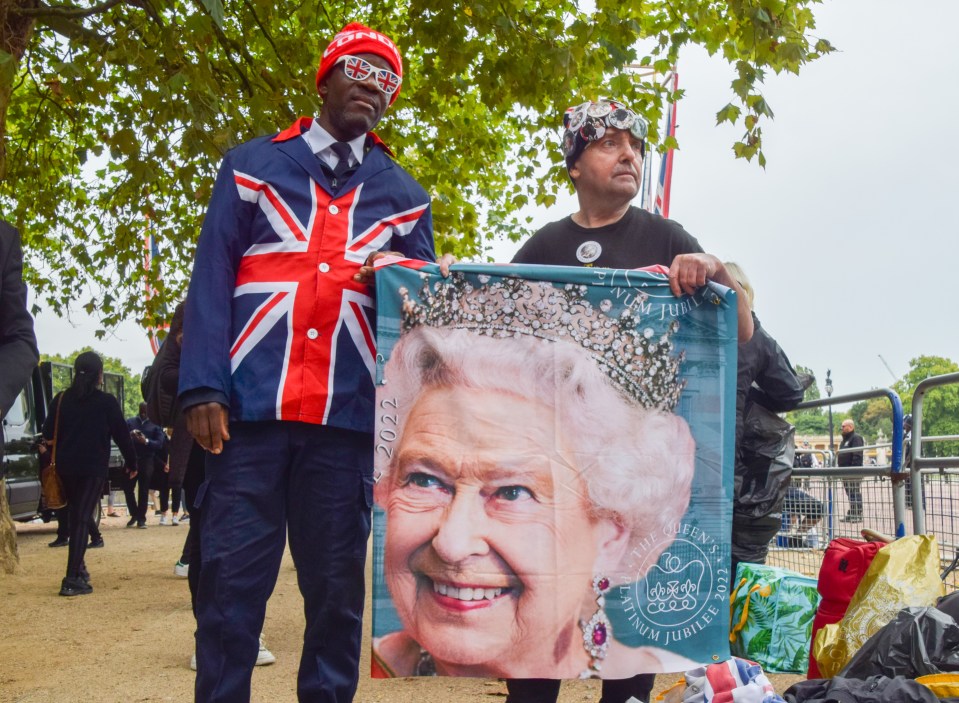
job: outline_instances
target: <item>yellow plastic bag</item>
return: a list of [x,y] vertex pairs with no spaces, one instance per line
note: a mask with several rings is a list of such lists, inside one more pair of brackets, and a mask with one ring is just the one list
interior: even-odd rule
[[838,623],[826,625],[817,633],[813,650],[822,678],[835,677],[863,644],[876,632],[891,621],[902,608],[913,606],[932,606],[944,593],[944,586],[939,576],[940,558],[936,538],[931,535],[916,535],[898,539],[879,550],[859,585],[842,620]]
[[654,700],[658,703],[682,703],[687,685],[685,681],[681,679],[656,696]]
[[940,673],[927,675],[916,678],[916,681],[930,689],[937,698],[954,697],[959,695],[959,674],[955,673]]

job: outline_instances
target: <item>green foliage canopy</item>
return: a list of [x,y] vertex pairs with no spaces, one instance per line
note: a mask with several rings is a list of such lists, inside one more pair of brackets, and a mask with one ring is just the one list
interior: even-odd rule
[[[813,0],[652,0],[630,3],[597,0],[594,8],[559,0],[444,1],[438,0],[291,2],[283,0],[111,0],[47,4],[42,0],[0,0],[0,213],[23,231],[30,281],[53,309],[63,310],[77,300],[108,327],[134,315],[145,327],[168,315],[166,304],[180,298],[218,162],[226,150],[242,141],[286,127],[298,116],[318,114],[319,103],[313,83],[318,56],[333,34],[348,21],[362,21],[392,36],[402,48],[407,68],[403,92],[379,130],[403,164],[431,191],[439,249],[466,258],[482,256],[485,238],[505,236],[515,240],[527,234],[518,212],[529,203],[552,204],[557,188],[566,187],[555,130],[564,107],[602,94],[620,97],[646,114],[656,130],[670,89],[626,66],[640,63],[663,73],[675,64],[684,45],[699,45],[730,64],[730,103],[717,111],[717,122],[741,125],[744,136],[732,146],[736,157],[764,161],[761,124],[774,113],[760,90],[767,71],[796,73],[806,63],[834,50],[828,41],[814,36]],[[161,246],[163,273],[143,271],[143,242],[148,224]],[[144,275],[158,294],[149,299],[144,294]]]
[[[952,384],[933,388],[926,392],[922,401],[922,435],[926,437],[959,435],[959,385]],[[910,361],[910,369],[903,378],[893,386],[900,395],[907,413],[912,410],[915,391],[920,382],[930,377],[959,372],[959,364],[947,358],[934,356],[921,356]],[[959,452],[959,442],[944,442],[923,443],[923,456],[956,456]]]
[[[959,385],[935,387],[927,392],[923,400],[922,433],[925,437],[959,435]],[[959,371],[959,364],[947,358],[934,356],[921,356],[911,360],[909,371],[893,385],[893,389],[898,393],[903,403],[904,413],[911,413],[915,388],[925,379]],[[849,414],[856,423],[857,430],[869,443],[874,442],[880,429],[886,438],[891,437],[893,427],[890,403],[882,397],[858,402],[850,408]],[[959,442],[935,442],[924,445],[924,456],[950,456],[959,453]]]

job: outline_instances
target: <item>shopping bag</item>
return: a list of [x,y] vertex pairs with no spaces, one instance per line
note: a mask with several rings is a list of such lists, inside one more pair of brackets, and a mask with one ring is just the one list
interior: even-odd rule
[[[820,629],[826,625],[836,623],[842,619],[855,592],[877,552],[885,544],[881,542],[870,542],[848,538],[839,538],[831,541],[825,551],[818,579],[818,590],[822,597],[813,623],[812,642]],[[810,647],[808,677],[812,679],[821,677],[815,658]]]
[[735,584],[730,599],[730,650],[733,655],[756,662],[766,671],[774,673],[805,673],[808,665],[808,653],[813,621],[820,598],[816,580],[784,568],[748,563],[739,563]]
[[894,619],[901,609],[910,606],[932,606],[944,593],[944,586],[939,576],[940,555],[936,539],[931,535],[913,535],[898,540],[879,549],[851,600],[844,616],[838,623],[825,625],[817,634],[812,648],[822,677],[830,678],[838,674],[862,645],[874,634]]

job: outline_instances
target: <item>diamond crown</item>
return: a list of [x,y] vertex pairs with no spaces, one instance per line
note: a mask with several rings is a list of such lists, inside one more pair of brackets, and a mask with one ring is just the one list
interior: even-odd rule
[[[677,404],[684,385],[677,377],[684,354],[674,355],[671,337],[679,327],[676,321],[671,322],[666,331],[657,335],[653,328],[638,329],[640,318],[628,307],[615,316],[609,314],[614,305],[607,299],[595,305],[586,298],[587,285],[565,284],[561,288],[547,282],[536,282],[515,278],[505,278],[490,282],[490,276],[479,275],[479,286],[474,286],[462,273],[452,273],[450,277],[433,283],[425,282],[416,301],[404,286],[398,290],[402,297],[403,331],[422,326],[469,330],[489,337],[502,338],[529,336],[553,342],[572,343],[585,350],[611,382],[624,396],[644,407],[670,412]],[[637,296],[642,303],[648,296],[641,292]]]
[[665,613],[696,610],[701,586],[706,569],[702,561],[698,559],[685,561],[667,551],[662,558],[664,563],[655,565],[651,568],[646,580],[647,598],[646,610],[651,613]]

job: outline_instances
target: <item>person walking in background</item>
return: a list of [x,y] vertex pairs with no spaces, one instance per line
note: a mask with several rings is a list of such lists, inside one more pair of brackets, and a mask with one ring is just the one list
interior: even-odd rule
[[140,403],[138,415],[125,421],[136,450],[139,469],[138,473],[124,482],[124,491],[130,515],[127,527],[147,528],[146,519],[150,504],[149,492],[157,454],[163,448],[166,438],[161,428],[147,417],[147,403]]
[[172,481],[172,469],[170,455],[172,436],[169,430],[164,430],[164,446],[156,455],[154,479],[152,483],[156,488],[159,504],[159,526],[179,526],[179,513],[181,505],[182,476],[175,486]]
[[[847,449],[852,450],[865,446],[863,438],[855,432],[855,422],[851,419],[845,419],[841,425],[842,441],[840,445],[838,456],[838,464],[839,468],[858,467],[863,466],[863,451],[842,452]],[[843,486],[851,507],[842,519],[843,522],[862,522],[863,516],[862,478],[843,478]]]
[[108,475],[111,439],[117,444],[124,459],[126,473],[135,478],[137,470],[137,456],[118,401],[98,388],[102,384],[103,360],[94,352],[83,352],[75,359],[73,380],[70,387],[55,397],[43,426],[43,435],[51,448],[51,453],[64,486],[68,507],[69,544],[66,574],[61,583],[60,596],[86,595],[93,591],[84,559],[89,537],[90,516],[99,501],[103,484]]

